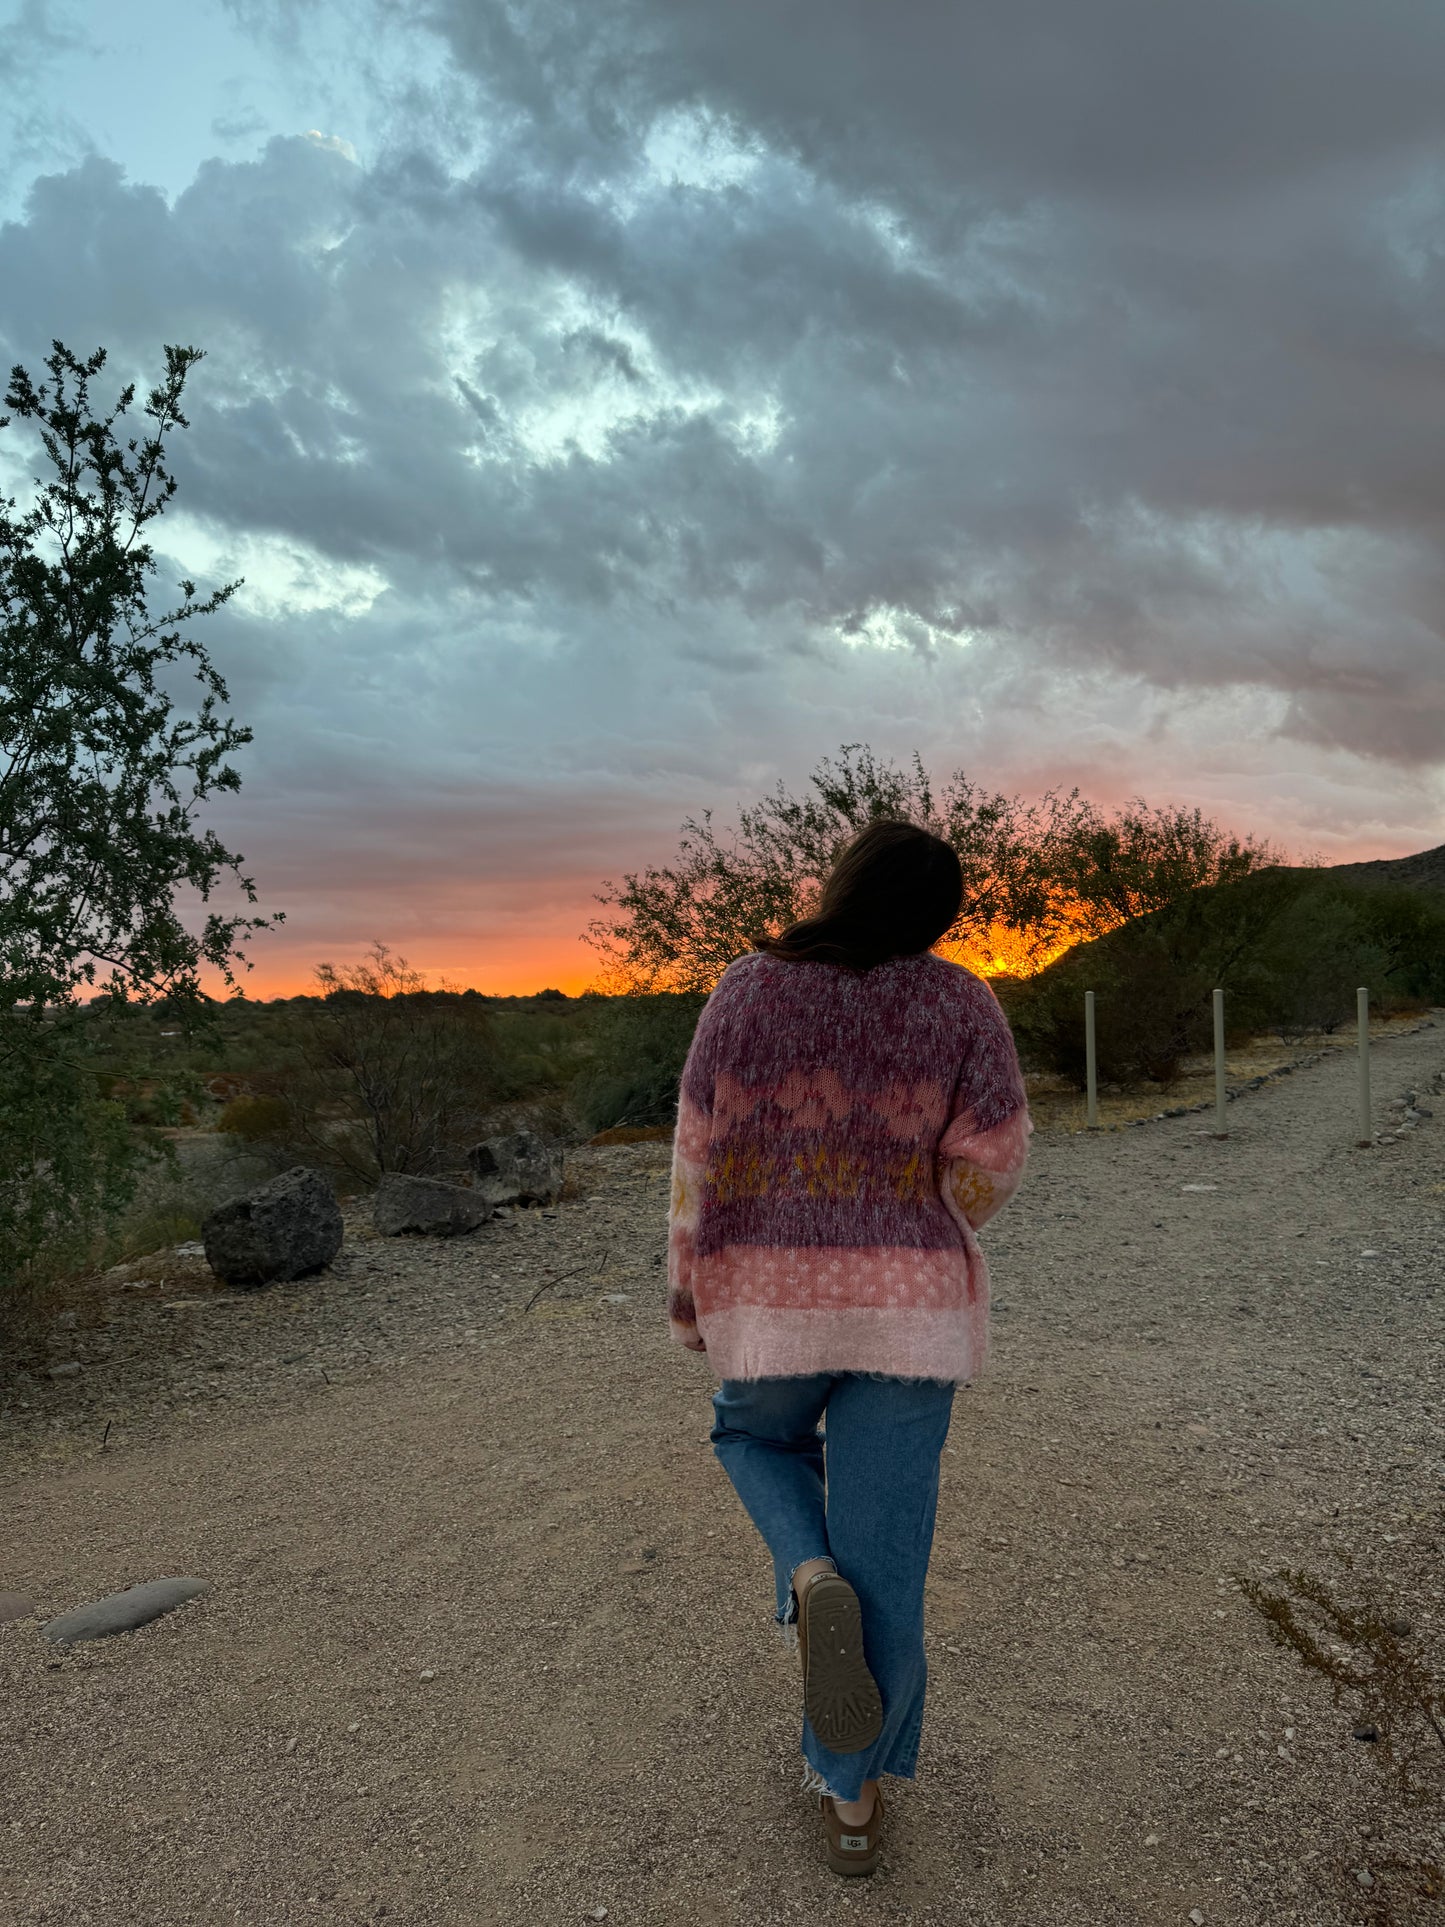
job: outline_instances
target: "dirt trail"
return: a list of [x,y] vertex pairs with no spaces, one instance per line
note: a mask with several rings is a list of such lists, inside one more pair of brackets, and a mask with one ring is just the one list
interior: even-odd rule
[[[1196,1115],[1099,1137],[1037,1135],[1025,1190],[987,1235],[997,1300],[994,1362],[955,1408],[929,1593],[930,1701],[918,1781],[893,1787],[884,1869],[849,1887],[822,1868],[817,1813],[799,1787],[796,1664],[772,1634],[767,1562],[705,1442],[712,1382],[706,1363],[668,1345],[660,1311],[666,1146],[579,1153],[583,1198],[451,1244],[353,1238],[332,1274],[245,1299],[190,1287],[118,1295],[107,1333],[75,1335],[81,1374],[3,1383],[0,1585],[29,1593],[43,1618],[146,1577],[197,1574],[213,1592],[140,1631],[58,1653],[28,1620],[0,1625],[0,1922],[129,1927],[134,1923],[686,1923],[739,1927],[859,1921],[1147,1927],[1411,1922],[1406,1875],[1391,1863],[1430,1845],[1430,1816],[1403,1814],[1346,1708],[1268,1642],[1231,1578],[1295,1560],[1327,1568],[1341,1549],[1385,1579],[1424,1648],[1445,1649],[1441,1550],[1445,1104],[1401,1142],[1352,1150],[1354,1062],[1348,1051],[1235,1103],[1224,1143]],[[1376,1046],[1377,1107],[1445,1071],[1445,1025]]]

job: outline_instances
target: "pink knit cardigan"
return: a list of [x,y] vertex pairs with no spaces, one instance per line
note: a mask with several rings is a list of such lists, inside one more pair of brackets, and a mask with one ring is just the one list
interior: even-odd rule
[[668,1320],[678,1342],[706,1352],[718,1377],[742,1379],[855,1370],[965,1382],[982,1367],[988,1351],[989,1277],[976,1232],[1014,1194],[1023,1173],[1032,1126],[1011,1032],[987,983],[930,952],[898,957],[865,972],[750,953],[730,964],[703,1008],[684,1069],[674,1141],[669,1229]]

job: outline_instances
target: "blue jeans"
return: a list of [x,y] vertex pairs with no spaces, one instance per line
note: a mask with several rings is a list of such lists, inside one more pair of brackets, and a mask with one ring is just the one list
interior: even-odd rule
[[[863,1782],[884,1773],[913,1778],[922,1725],[927,1676],[924,1647],[923,1592],[935,1525],[941,1451],[948,1433],[955,1387],[953,1383],[850,1372],[774,1379],[723,1380],[714,1398],[713,1448],[773,1557],[778,1621],[796,1640],[792,1575],[803,1562],[826,1557],[855,1589],[861,1606],[866,1657],[881,1694],[884,1718],[879,1738],[864,1752],[843,1756],[820,1746],[805,1715],[802,1743],[806,1783],[847,1802],[858,1799]],[[826,1441],[817,1427],[826,1411]]]

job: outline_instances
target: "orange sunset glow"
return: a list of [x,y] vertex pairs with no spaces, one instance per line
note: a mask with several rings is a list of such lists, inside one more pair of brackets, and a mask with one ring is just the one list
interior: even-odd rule
[[[606,961],[572,930],[541,930],[529,938],[494,939],[471,951],[450,943],[428,943],[423,931],[389,942],[389,948],[423,973],[432,988],[475,988],[487,995],[527,997],[549,987],[575,997],[588,988],[606,988]],[[1057,936],[1043,943],[996,921],[982,927],[961,943],[939,945],[939,953],[984,977],[1034,975],[1092,932],[1081,912],[1064,917]],[[254,946],[254,971],[239,973],[247,998],[259,1001],[317,993],[313,964],[278,955],[281,940],[274,938]],[[324,958],[340,967],[362,959],[368,946],[329,945]],[[218,976],[205,986],[213,996],[225,997],[224,986]]]

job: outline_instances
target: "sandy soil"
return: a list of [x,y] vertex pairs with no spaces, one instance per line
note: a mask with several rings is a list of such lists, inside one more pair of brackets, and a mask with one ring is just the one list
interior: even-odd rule
[[[1234,1581],[1294,1561],[1334,1574],[1344,1553],[1384,1583],[1423,1651],[1445,1656],[1442,1264],[1445,1103],[1395,1142],[1354,1150],[1353,1058],[1342,1052],[1239,1100],[1222,1143],[1197,1114],[1099,1135],[1038,1134],[1027,1187],[987,1236],[996,1281],[995,1361],[955,1409],[929,1596],[932,1677],[919,1780],[893,1789],[883,1868],[849,1886],[823,1868],[817,1810],[798,1787],[798,1682],[771,1628],[767,1562],[705,1442],[712,1380],[705,1361],[669,1347],[661,1314],[667,1146],[640,1143],[577,1154],[573,1200],[453,1242],[372,1239],[359,1216],[331,1272],[259,1294],[225,1293],[183,1259],[152,1267],[142,1290],[100,1280],[74,1322],[0,1374],[0,1586],[28,1593],[38,1616],[0,1625],[0,1922],[128,1927],[135,1923],[727,1923],[732,1927],[833,1922],[1319,1924],[1438,1921],[1422,1859],[1444,1860],[1445,1774],[1421,1807],[1404,1806],[1346,1704],[1271,1643]],[[39,1621],[114,1589],[168,1573],[209,1579],[211,1593],[137,1632],[63,1651],[40,1638]],[[1445,1078],[1445,1012],[1440,1025],[1376,1045],[1377,1107]]]

